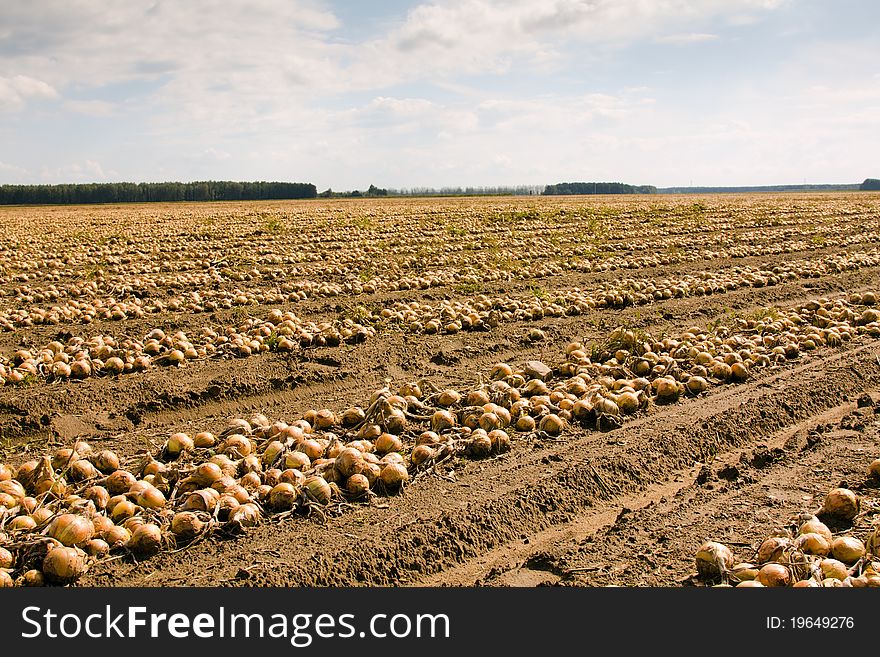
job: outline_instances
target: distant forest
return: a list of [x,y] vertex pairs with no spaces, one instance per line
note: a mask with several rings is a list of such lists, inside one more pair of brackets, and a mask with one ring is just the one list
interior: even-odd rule
[[0,185],[0,204],[74,204],[194,201],[304,199],[317,197],[316,186],[309,183],[265,182],[203,181],[202,182],[120,183],[64,184],[54,185]]
[[858,187],[862,191],[880,191],[880,179],[876,179],[868,178]]
[[635,186],[617,182],[576,182],[572,183],[562,183],[551,185],[547,185],[542,193],[544,195],[574,195],[597,194],[653,194],[657,193],[657,188],[649,185]]

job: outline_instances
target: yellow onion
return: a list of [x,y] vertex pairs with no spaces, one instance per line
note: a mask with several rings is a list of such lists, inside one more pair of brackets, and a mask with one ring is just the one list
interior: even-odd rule
[[335,459],[334,463],[335,467],[343,477],[347,478],[362,471],[364,463],[363,458],[363,453],[356,449],[351,447],[347,447],[341,451]]
[[380,469],[379,478],[386,487],[393,488],[397,488],[410,479],[406,468],[402,463],[392,462],[385,465]]
[[94,526],[91,520],[83,516],[72,514],[62,514],[55,517],[49,525],[46,531],[47,535],[59,541],[64,545],[68,547],[83,543],[91,539],[94,534]]
[[825,579],[834,579],[843,580],[849,575],[847,566],[842,562],[836,559],[830,558],[824,558],[819,564],[822,573]]
[[292,469],[307,470],[311,465],[311,460],[304,452],[298,451],[294,451],[285,453],[283,461],[285,469],[292,468]]
[[216,443],[216,438],[211,432],[198,432],[193,438],[193,446],[196,448],[212,448]]
[[740,581],[745,581],[754,580],[757,576],[759,568],[750,563],[744,562],[735,565],[730,569],[733,576]]
[[565,423],[558,415],[550,413],[542,417],[539,424],[539,429],[551,436],[557,436],[561,434],[565,427]]
[[1,463],[0,464],[0,482],[10,480],[14,478],[15,473],[11,466]]
[[110,450],[104,450],[92,457],[92,462],[98,470],[105,474],[109,474],[119,469],[120,465],[120,461],[116,453]]
[[99,486],[93,486],[83,491],[83,497],[92,501],[97,509],[102,510],[106,509],[110,498],[110,495],[106,488]]
[[345,486],[349,494],[356,499],[365,496],[370,488],[370,480],[363,474],[359,474],[354,474],[347,478]]
[[164,507],[166,503],[166,500],[162,492],[152,485],[149,485],[135,495],[135,500],[138,505],[146,509],[158,509]]
[[83,547],[87,554],[96,558],[100,558],[107,555],[110,550],[110,546],[104,539],[94,538],[86,542]]
[[698,572],[701,576],[710,578],[719,576],[725,573],[732,568],[735,562],[733,554],[728,547],[720,543],[710,541],[706,541],[696,553],[696,565]]
[[96,477],[100,474],[99,470],[89,461],[84,459],[80,459],[72,463],[68,470],[68,475],[72,481],[79,482],[87,480]]
[[103,538],[105,534],[111,527],[115,526],[111,518],[102,514],[96,514],[91,518],[94,526],[96,536]]
[[202,463],[196,467],[190,476],[193,480],[201,486],[208,487],[223,477],[224,473],[220,465],[211,461]]
[[181,506],[181,510],[188,510],[212,512],[216,506],[221,494],[213,489],[208,488],[194,491],[188,495]]
[[456,423],[455,416],[450,411],[444,410],[438,410],[431,416],[431,426],[432,430],[438,433],[455,427]]
[[8,495],[18,502],[24,499],[27,495],[24,485],[15,479],[0,481],[0,492]]
[[752,580],[746,580],[739,582],[736,586],[736,588],[746,588],[759,587],[763,588],[765,586],[761,582],[756,579]]
[[171,531],[178,539],[185,540],[190,540],[201,534],[206,525],[196,512],[188,511],[182,511],[174,514],[171,523]]
[[137,481],[133,474],[125,470],[116,470],[105,478],[103,485],[108,491],[112,495],[122,494],[127,493],[130,489]]
[[756,579],[766,587],[781,587],[788,586],[791,582],[792,578],[789,569],[783,565],[775,563],[766,563],[759,571]]
[[398,436],[388,433],[382,433],[375,441],[375,447],[377,452],[384,454],[391,452],[399,452],[403,447],[402,442]]
[[757,556],[757,560],[759,564],[778,560],[784,553],[788,549],[792,546],[792,542],[790,538],[773,536],[766,539],[761,545],[758,550]]
[[809,579],[801,580],[796,582],[792,585],[794,589],[795,588],[820,587],[819,583],[814,579],[810,578]]
[[819,514],[841,520],[848,521],[852,520],[859,512],[859,499],[853,491],[845,488],[835,488],[830,491],[826,497],[824,504]]
[[332,496],[332,490],[329,484],[323,477],[317,476],[310,476],[305,479],[302,484],[303,489],[309,498],[320,504],[328,504]]
[[175,458],[183,452],[190,451],[194,448],[194,443],[191,437],[185,433],[175,433],[170,436],[165,445],[165,452],[170,458]]
[[840,536],[833,540],[831,546],[831,553],[834,558],[846,564],[853,564],[865,555],[865,546],[863,542],[857,538],[849,536]]
[[279,482],[289,483],[297,486],[301,485],[306,478],[302,470],[299,470],[290,468],[281,472],[279,479]]
[[39,526],[43,524],[53,517],[54,513],[50,508],[46,507],[41,507],[34,510],[30,515]]
[[156,525],[152,523],[144,523],[136,528],[132,533],[127,546],[136,556],[143,558],[147,558],[156,554],[160,551],[162,544],[162,534],[160,528]]
[[801,533],[795,540],[794,544],[796,548],[807,554],[822,556],[826,556],[831,551],[831,546],[824,536],[815,532]]
[[73,582],[84,574],[88,568],[87,556],[85,552],[75,547],[55,547],[48,552],[42,561],[42,571],[46,578],[51,582],[62,584]]
[[30,569],[23,574],[21,578],[21,585],[25,587],[40,587],[45,585],[45,577],[42,571],[34,569]]
[[428,445],[422,444],[416,446],[411,453],[410,458],[413,465],[418,466],[432,458],[436,452]]
[[6,570],[0,569],[0,589],[5,588],[11,588],[15,587],[15,583],[11,576]]
[[272,488],[269,494],[269,502],[270,506],[277,510],[285,510],[292,509],[296,504],[299,498],[299,489],[292,484],[287,482],[281,482]]
[[31,531],[36,528],[37,522],[32,517],[25,515],[20,515],[13,518],[6,524],[5,528],[11,531]]
[[812,516],[799,526],[799,534],[816,533],[822,536],[826,540],[829,545],[833,539],[830,529],[816,517]]
[[14,555],[7,549],[3,547],[0,547],[0,569],[11,569],[14,563]]
[[225,526],[229,531],[238,532],[247,527],[255,526],[259,521],[262,515],[258,506],[252,503],[248,503],[240,506],[230,512],[229,518]]
[[111,513],[111,517],[114,522],[118,523],[131,517],[138,513],[139,509],[134,503],[128,500],[123,500],[114,505]]
[[111,549],[124,546],[128,543],[131,537],[129,530],[122,526],[115,525],[104,532],[102,537],[108,544]]
[[869,472],[873,477],[880,478],[880,458],[873,460],[869,467]]

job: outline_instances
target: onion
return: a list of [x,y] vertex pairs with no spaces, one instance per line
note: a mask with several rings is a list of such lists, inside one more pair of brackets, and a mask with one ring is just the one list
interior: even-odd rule
[[370,480],[363,474],[352,474],[346,481],[345,487],[349,494],[356,499],[365,496],[370,488]]
[[46,507],[41,507],[34,510],[29,516],[39,525],[43,524],[53,517],[54,513],[50,508]]
[[8,569],[13,567],[14,561],[14,556],[7,548],[0,547],[0,569]]
[[443,391],[438,395],[437,400],[438,405],[445,407],[449,407],[458,403],[462,397],[456,390],[448,389]]
[[869,467],[869,472],[872,476],[876,478],[880,478],[880,458],[873,460]]
[[795,540],[794,544],[796,548],[807,554],[822,556],[828,555],[831,549],[831,545],[827,539],[821,534],[813,532],[801,533]]
[[831,553],[834,558],[846,564],[853,564],[865,555],[865,546],[863,542],[857,538],[849,536],[840,536],[833,540],[831,546]]
[[15,587],[15,583],[9,573],[2,569],[0,569],[0,589],[5,588],[11,588]]
[[410,456],[410,460],[414,466],[418,466],[432,458],[435,454],[434,449],[426,444],[416,445]]
[[859,500],[855,493],[848,489],[844,488],[835,488],[830,491],[826,497],[824,504],[819,514],[846,521],[852,520],[859,513]]
[[285,468],[289,468],[303,470],[307,470],[311,465],[311,461],[307,455],[303,452],[297,451],[287,452],[284,456],[283,461]]
[[201,486],[208,487],[219,480],[224,476],[223,469],[216,462],[208,462],[200,463],[191,474],[192,479]]
[[107,542],[111,549],[121,547],[127,544],[131,537],[129,530],[121,526],[115,525],[104,532],[102,537]]
[[455,416],[450,412],[446,410],[438,410],[431,416],[431,426],[432,430],[438,433],[453,428],[456,424]]
[[99,538],[93,538],[86,542],[83,546],[88,555],[97,558],[105,557],[110,551],[110,546],[106,541]]
[[165,452],[169,457],[174,458],[187,451],[191,451],[194,447],[194,442],[187,433],[175,433],[170,436],[165,445]]
[[15,517],[6,524],[6,529],[13,531],[30,531],[36,528],[37,524],[35,520],[29,516],[21,515]]
[[127,493],[137,480],[131,473],[125,470],[117,470],[105,478],[103,484],[110,494],[114,495]]
[[193,446],[196,448],[210,448],[215,446],[216,442],[216,438],[211,432],[198,432],[193,438]]
[[696,565],[698,572],[701,576],[710,578],[719,576],[728,571],[735,563],[733,554],[728,547],[720,543],[709,541],[702,545],[696,554]]
[[744,562],[735,565],[731,568],[731,572],[734,577],[741,582],[744,581],[754,580],[757,576],[759,570],[754,564]]
[[403,447],[402,442],[398,436],[388,433],[383,433],[376,439],[375,444],[376,451],[382,454],[385,454],[391,452],[399,452]]
[[793,544],[791,540],[785,537],[770,537],[765,540],[758,549],[757,558],[758,563],[763,564],[769,562],[778,560],[785,550],[791,547]]
[[561,434],[565,427],[565,423],[558,415],[550,413],[542,417],[539,424],[539,429],[544,432],[552,436],[557,436]]
[[402,463],[392,462],[382,467],[379,474],[379,478],[386,487],[393,488],[397,488],[410,479],[406,468]]
[[793,584],[793,588],[819,587],[820,587],[819,583],[814,579],[811,578],[807,579],[798,581]]
[[136,503],[140,506],[146,509],[158,509],[164,507],[166,503],[166,500],[162,492],[150,484],[148,487],[138,493],[135,498]]
[[216,506],[221,494],[213,489],[207,488],[194,491],[187,496],[184,502],[181,506],[181,510],[188,510],[212,512]]
[[327,481],[322,476],[310,476],[305,479],[302,485],[304,491],[313,501],[324,505],[328,504],[332,496],[332,489]]
[[799,534],[816,533],[822,536],[826,540],[829,545],[833,539],[832,534],[829,528],[817,518],[814,516],[804,522],[799,529]]
[[111,511],[111,517],[114,522],[118,523],[134,516],[139,510],[137,506],[132,502],[128,500],[123,500],[116,504]]
[[342,476],[347,478],[362,471],[363,467],[363,459],[362,452],[352,447],[347,447],[341,451],[335,460],[335,468],[339,471]]
[[824,558],[819,564],[822,573],[825,579],[831,578],[841,580],[845,579],[849,574],[846,565],[842,562],[836,559],[830,558]]
[[63,514],[54,518],[48,527],[46,533],[68,547],[83,543],[91,539],[95,531],[92,521],[85,517],[73,514]]
[[30,569],[24,573],[21,580],[21,585],[27,587],[40,587],[45,585],[45,577],[42,571],[34,569]]
[[229,518],[225,526],[228,530],[235,533],[239,532],[244,528],[254,526],[258,523],[262,515],[257,505],[252,503],[247,503],[231,511]]
[[746,580],[742,581],[736,585],[736,588],[746,588],[759,587],[763,588],[765,586],[761,582],[755,579],[756,580]]
[[788,586],[791,582],[792,577],[789,569],[783,565],[775,563],[766,563],[760,570],[756,579],[762,584],[767,587],[779,587]]
[[108,503],[110,498],[110,495],[107,489],[102,486],[92,486],[84,491],[83,496],[92,501],[97,509],[102,510],[106,509]]
[[55,547],[48,552],[42,561],[42,572],[49,581],[62,584],[73,582],[84,574],[88,568],[87,556],[81,549],[73,547]]
[[84,459],[80,459],[72,463],[68,470],[68,475],[72,481],[79,482],[87,480],[96,477],[100,474],[98,469],[90,462]]
[[171,526],[171,531],[178,539],[185,540],[191,540],[202,532],[207,524],[201,520],[196,512],[188,511],[182,511],[177,513],[172,517]]
[[147,558],[155,555],[160,551],[162,544],[162,534],[160,528],[156,525],[152,523],[144,523],[135,529],[132,533],[127,546],[135,555],[143,558]]
[[269,494],[269,503],[271,507],[277,510],[285,510],[292,509],[296,504],[300,495],[299,490],[292,483],[282,482],[273,487]]
[[103,450],[93,457],[92,462],[98,470],[105,474],[109,474],[119,469],[120,465],[120,461],[117,455],[112,450]]

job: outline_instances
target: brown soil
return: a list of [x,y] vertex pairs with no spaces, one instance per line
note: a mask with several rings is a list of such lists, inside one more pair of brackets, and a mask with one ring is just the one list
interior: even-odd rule
[[[676,585],[690,582],[695,550],[706,538],[726,542],[744,561],[773,527],[786,524],[800,511],[818,509],[825,491],[843,481],[856,490],[877,497],[880,483],[866,478],[867,464],[880,455],[880,423],[873,407],[856,409],[855,400],[866,391],[880,400],[880,341],[862,337],[839,349],[818,351],[743,384],[715,387],[706,395],[654,410],[609,433],[575,430],[557,441],[522,440],[509,453],[488,460],[456,462],[453,473],[419,476],[400,494],[347,508],[343,513],[266,522],[235,539],[213,538],[142,563],[122,559],[96,565],[79,583],[94,586],[298,586],[405,585],[409,586]],[[596,341],[615,326],[625,325],[659,333],[722,319],[732,311],[746,311],[765,305],[787,305],[825,294],[880,288],[880,268],[868,268],[760,289],[742,289],[711,297],[675,299],[642,307],[595,311],[592,315],[507,324],[489,332],[448,335],[411,335],[390,331],[362,344],[310,349],[288,356],[271,353],[249,358],[195,362],[175,371],[160,369],[114,378],[0,388],[0,420],[5,460],[22,461],[31,453],[82,438],[133,458],[148,445],[157,446],[173,431],[221,430],[229,418],[261,412],[271,419],[293,420],[310,408],[341,408],[364,403],[386,378],[399,383],[426,377],[438,385],[470,385],[495,362],[556,361],[568,340]],[[547,289],[580,286],[608,278],[607,274],[570,274],[539,281]],[[370,300],[443,298],[443,289],[374,295]],[[713,269],[712,262],[626,274],[659,277],[695,268]],[[335,306],[316,299],[303,312],[321,315]],[[528,342],[526,332],[537,325],[547,333],[546,342]],[[15,347],[23,338],[20,331],[1,337],[4,351]],[[772,266],[774,257],[753,257],[736,263]],[[179,317],[176,326],[200,326],[202,318]],[[35,342],[53,338],[53,332],[44,327]]]

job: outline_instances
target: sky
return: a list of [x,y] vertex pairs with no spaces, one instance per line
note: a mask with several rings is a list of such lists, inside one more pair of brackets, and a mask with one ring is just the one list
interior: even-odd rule
[[0,183],[36,183],[191,180],[276,180],[312,182],[321,190],[463,186],[530,185],[596,180],[671,186],[851,183],[880,175],[880,3],[872,0],[469,0],[347,2],[330,0],[0,0]]

